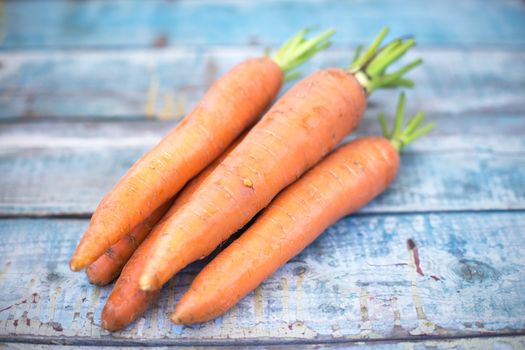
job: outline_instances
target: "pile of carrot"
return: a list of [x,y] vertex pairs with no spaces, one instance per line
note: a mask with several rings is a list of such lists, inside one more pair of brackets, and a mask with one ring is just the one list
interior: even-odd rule
[[301,251],[335,221],[357,210],[385,190],[395,177],[399,167],[399,152],[408,144],[431,129],[434,125],[420,126],[424,117],[420,112],[403,127],[404,94],[400,99],[393,129],[389,130],[386,118],[382,117],[383,136],[360,138],[337,148],[338,144],[358,125],[366,108],[368,96],[378,89],[414,86],[404,75],[422,62],[418,59],[392,72],[388,68],[416,44],[413,39],[400,38],[381,45],[388,31],[384,29],[366,50],[358,50],[349,68],[328,68],[317,71],[297,83],[272,105],[283,82],[299,77],[297,67],[330,44],[332,29],[307,40],[308,30],[303,30],[285,43],[273,56],[247,60],[239,64],[214,83],[191,113],[156,146],[137,161],[99,205],[70,262],[71,269],[77,271],[85,267],[90,282],[104,285],[118,279],[102,313],[102,327],[112,331],[125,327],[142,314],[156,297],[164,284],[188,264],[205,257],[259,214],[242,235],[225,249],[203,269],[179,303],[171,318],[174,323],[188,324],[207,321],[224,313],[286,262]]

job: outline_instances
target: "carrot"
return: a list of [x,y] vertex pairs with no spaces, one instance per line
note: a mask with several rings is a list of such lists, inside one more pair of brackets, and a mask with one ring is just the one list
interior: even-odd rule
[[137,248],[138,248],[153,228],[166,213],[174,213],[183,204],[188,201],[192,194],[204,179],[219,163],[245,136],[245,131],[224,153],[209,166],[187,184],[180,193],[177,200],[170,200],[157,209],[153,214],[144,221],[138,225],[127,235],[115,244],[106,250],[105,254],[100,257],[93,263],[86,268],[86,273],[91,283],[102,286],[111,283],[120,273],[123,267]]
[[167,217],[164,225],[154,229],[158,238],[152,244],[152,255],[146,260],[139,287],[144,290],[157,290],[176,273],[190,263],[208,255],[222,242],[248,222],[257,212],[265,207],[279,191],[297,179],[330,151],[358,124],[365,109],[368,94],[378,88],[412,84],[402,76],[406,71],[419,64],[419,60],[391,74],[385,73],[386,68],[415,44],[413,39],[406,40],[398,39],[382,48],[378,48],[386,33],[386,28],[363,55],[358,57],[349,71],[337,68],[324,69],[309,76],[290,89],[249,132],[245,138],[234,150],[210,175],[195,193],[191,201],[173,215]]
[[276,197],[257,219],[251,227],[207,265],[194,280],[188,291],[181,299],[171,317],[173,323],[188,324],[202,322],[218,317],[240,301],[245,296],[290,259],[299,253],[314,240],[329,226],[342,217],[352,213],[384,191],[394,179],[399,169],[399,153],[404,146],[431,129],[433,124],[416,130],[423,119],[423,115],[419,114],[409,122],[405,130],[401,131],[404,99],[402,94],[396,119],[396,128],[391,134],[385,128],[385,137],[363,137],[342,146]]
[[[140,290],[138,280],[145,262],[150,253],[152,242],[156,239],[156,235],[153,231],[144,242],[140,245],[124,268],[105,305],[102,312],[102,325],[106,330],[114,331],[124,327],[130,323],[143,313],[152,301],[156,299],[158,295],[158,291],[151,291],[147,292]],[[189,182],[175,199],[173,204],[165,217],[177,212],[181,207],[189,201],[194,193],[209,175],[220,163],[240,142],[245,137],[246,133],[243,133],[223,154],[197,176]],[[164,224],[162,219],[158,224],[159,227]]]
[[294,69],[320,50],[330,45],[328,39],[334,31],[328,31],[310,40],[305,39],[306,29],[289,40],[275,56],[246,60],[235,67],[214,83],[193,111],[180,123],[157,145],[134,164],[112,190],[104,197],[92,216],[88,229],[81,240],[70,262],[70,269],[77,271],[92,263],[112,245],[121,239],[165,202],[172,197],[192,178],[218,157],[241,132],[253,124],[275,97],[286,78],[292,78],[298,74]]
[[86,273],[89,280],[93,284],[102,286],[111,283],[120,273],[123,267],[137,248],[145,239],[152,229],[168,210],[174,200],[170,200],[158,208],[145,220],[134,228],[129,233],[116,243],[106,250],[107,251],[93,263],[87,266]]

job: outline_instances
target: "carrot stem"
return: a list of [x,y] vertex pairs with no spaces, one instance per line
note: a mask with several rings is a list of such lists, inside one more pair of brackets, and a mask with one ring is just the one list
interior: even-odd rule
[[403,125],[403,119],[405,103],[406,97],[404,93],[401,93],[399,99],[396,111],[396,117],[394,123],[394,128],[391,134],[391,138],[398,138],[400,137]]
[[413,87],[414,83],[410,80],[403,77],[409,71],[423,62],[420,58],[391,73],[386,72],[389,67],[396,62],[410,50],[416,43],[413,38],[399,38],[395,39],[383,46],[380,45],[390,30],[385,26],[373,42],[365,52],[361,54],[362,49],[358,49],[349,70],[363,86],[369,95],[374,91],[380,88]]
[[271,58],[279,65],[285,75],[285,81],[289,81],[300,76],[300,72],[295,69],[309,59],[318,52],[326,48],[331,45],[330,37],[335,33],[335,29],[330,29],[310,39],[306,39],[306,36],[309,32],[311,30],[307,28],[302,30],[287,41],[283,45]]
[[356,62],[360,57],[361,53],[363,49],[363,47],[362,45],[358,45],[354,54],[354,56],[352,60],[352,63],[355,64]]
[[362,56],[357,58],[355,63],[353,64],[357,67],[365,66],[367,62],[368,62],[375,56],[380,44],[389,31],[389,27],[384,27],[380,33],[375,39],[371,45],[366,50]]
[[407,122],[405,127],[403,129],[404,119],[404,109],[406,97],[404,93],[401,93],[399,98],[394,124],[392,131],[389,131],[388,124],[385,116],[382,112],[379,116],[379,121],[381,125],[384,137],[389,140],[397,151],[401,152],[405,147],[416,139],[428,133],[435,127],[435,123],[430,123],[423,126],[420,125],[424,122],[425,116],[423,112],[419,112]]
[[378,117],[381,127],[383,135],[387,138],[391,138],[389,137],[391,136],[388,129],[388,123],[385,114],[381,112]]

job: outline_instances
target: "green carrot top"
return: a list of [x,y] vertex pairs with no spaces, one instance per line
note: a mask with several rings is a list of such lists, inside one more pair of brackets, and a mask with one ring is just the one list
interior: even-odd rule
[[383,136],[389,140],[397,151],[401,152],[405,147],[416,139],[426,134],[436,126],[433,122],[420,127],[424,121],[425,117],[424,113],[420,111],[417,113],[403,126],[404,122],[404,111],[406,98],[404,93],[401,93],[398,102],[396,114],[395,116],[393,129],[389,130],[387,119],[382,112],[379,116],[379,120],[382,128]]
[[[381,46],[382,41],[389,32],[389,28],[385,27],[379,34],[368,48],[363,53],[362,46],[358,47],[352,65],[348,68],[349,72],[355,76],[369,95],[374,91],[380,88],[413,87],[414,82],[404,77],[407,72],[423,62],[420,58],[391,73],[386,72],[387,68],[397,61],[411,48],[416,44],[414,38],[397,38],[386,44]],[[307,28],[302,30],[283,44],[271,57],[280,67],[284,73],[286,82],[296,78],[301,74],[296,68],[320,51],[332,45],[330,39],[335,32],[334,28],[327,30],[310,39],[305,38],[311,30]]]
[[326,48],[331,45],[330,37],[335,33],[335,29],[329,29],[310,39],[306,39],[306,35],[311,31],[307,28],[302,30],[283,44],[271,58],[276,62],[285,74],[285,80],[288,81],[297,78],[301,73],[295,69],[309,59],[318,52]]
[[403,76],[409,71],[422,63],[422,59],[417,59],[395,71],[390,73],[386,72],[387,68],[397,61],[411,48],[416,44],[414,38],[399,38],[395,39],[381,47],[380,46],[384,38],[389,33],[389,28],[385,27],[366,50],[363,53],[362,46],[358,47],[349,70],[363,86],[369,95],[377,89],[382,88],[405,87],[414,87],[414,82]]

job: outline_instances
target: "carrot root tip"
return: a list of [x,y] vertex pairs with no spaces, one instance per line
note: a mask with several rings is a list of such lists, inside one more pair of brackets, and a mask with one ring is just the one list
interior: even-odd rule
[[71,270],[75,272],[81,271],[84,266],[78,261],[79,260],[72,258],[69,265]]
[[171,316],[171,321],[175,324],[179,325],[183,324],[182,321],[178,315],[174,312]]

